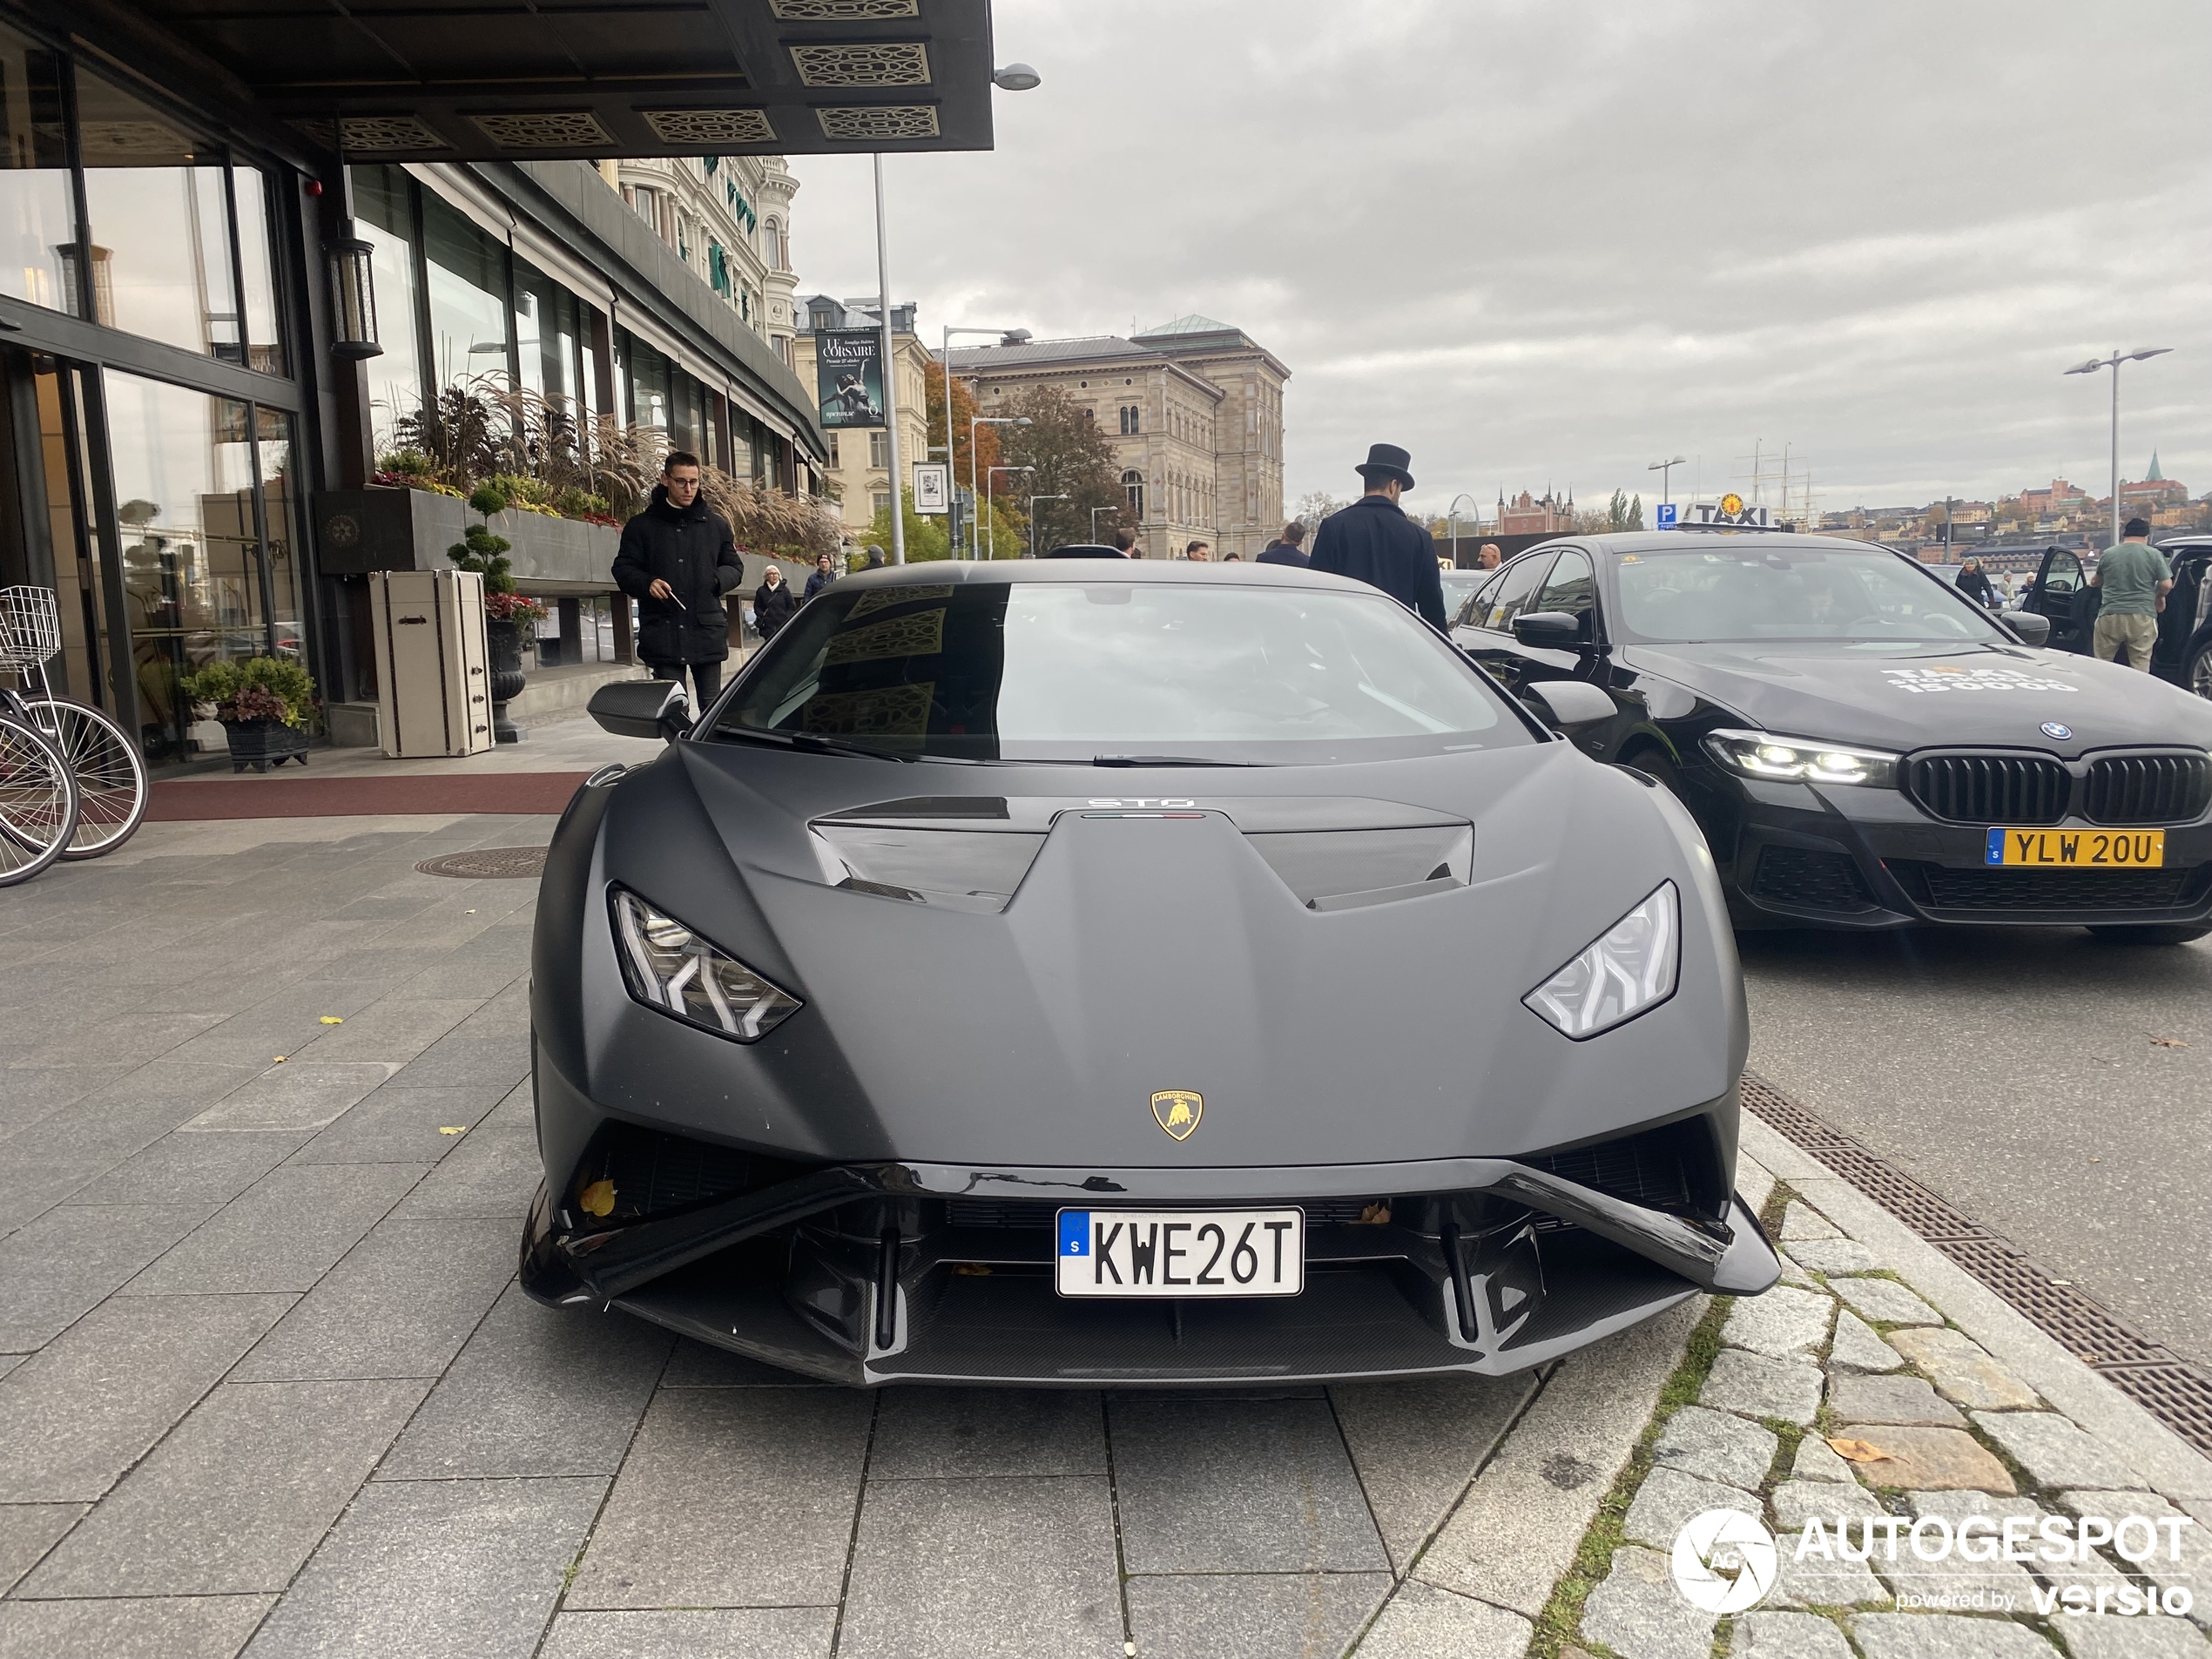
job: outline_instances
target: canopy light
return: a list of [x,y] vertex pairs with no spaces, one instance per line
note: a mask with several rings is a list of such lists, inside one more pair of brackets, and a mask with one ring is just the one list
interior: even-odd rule
[[374,245],[354,233],[349,220],[345,233],[330,246],[327,253],[333,287],[334,336],[331,350],[340,359],[364,360],[384,353],[379,342],[373,268]]

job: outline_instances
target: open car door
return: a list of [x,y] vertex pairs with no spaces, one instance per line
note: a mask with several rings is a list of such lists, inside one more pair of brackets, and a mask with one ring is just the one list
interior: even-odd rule
[[2051,627],[2048,647],[2087,655],[2091,652],[2097,593],[2088,587],[2080,557],[2068,550],[2054,547],[2048,549],[2020,608],[2048,618]]

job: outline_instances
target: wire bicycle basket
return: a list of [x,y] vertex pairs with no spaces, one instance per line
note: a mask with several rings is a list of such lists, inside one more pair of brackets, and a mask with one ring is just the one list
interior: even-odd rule
[[59,652],[61,647],[57,597],[53,590],[39,586],[17,586],[0,589],[0,666],[27,673],[43,671],[45,664]]

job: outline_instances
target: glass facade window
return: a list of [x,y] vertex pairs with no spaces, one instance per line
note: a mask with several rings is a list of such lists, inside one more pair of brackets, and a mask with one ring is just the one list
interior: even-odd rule
[[[225,747],[220,725],[199,719],[179,685],[179,676],[218,658],[242,658],[270,650],[273,595],[257,528],[255,478],[247,404],[109,370],[104,376],[115,500],[142,739],[149,759],[178,760]],[[275,647],[298,654],[297,603],[289,607],[293,623]]]
[[260,372],[280,375],[287,374],[287,355],[283,347],[273,252],[273,200],[267,179],[260,170],[238,165],[232,172],[233,206],[243,284],[243,309],[246,341],[246,365]]
[[525,388],[551,401],[581,403],[582,388],[579,383],[579,304],[572,293],[519,258],[515,264],[515,315],[521,383]]
[[378,165],[350,168],[357,230],[371,244],[382,354],[365,361],[371,404],[371,421],[375,447],[381,450],[391,445],[395,423],[418,412],[425,395],[417,326],[419,289],[415,253],[414,185],[398,166]]
[[141,100],[91,72],[79,71],[77,89],[95,321],[197,353],[242,361],[245,344],[231,254],[226,170],[219,149]]
[[55,54],[3,28],[0,32],[0,291],[17,299],[73,314],[79,309],[73,283],[76,236],[72,185],[65,152],[61,59]]
[[627,348],[633,424],[668,433],[671,426],[671,365],[664,354],[633,338],[629,340]]
[[507,249],[437,196],[426,192],[422,203],[433,376],[438,388],[448,388],[488,373],[510,381]]

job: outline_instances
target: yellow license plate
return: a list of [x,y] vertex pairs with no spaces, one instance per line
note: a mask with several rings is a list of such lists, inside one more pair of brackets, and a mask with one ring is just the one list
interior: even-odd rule
[[2158,867],[2164,866],[2166,831],[2161,830],[2094,830],[1992,827],[1988,831],[1985,861],[1988,866],[2101,868]]

